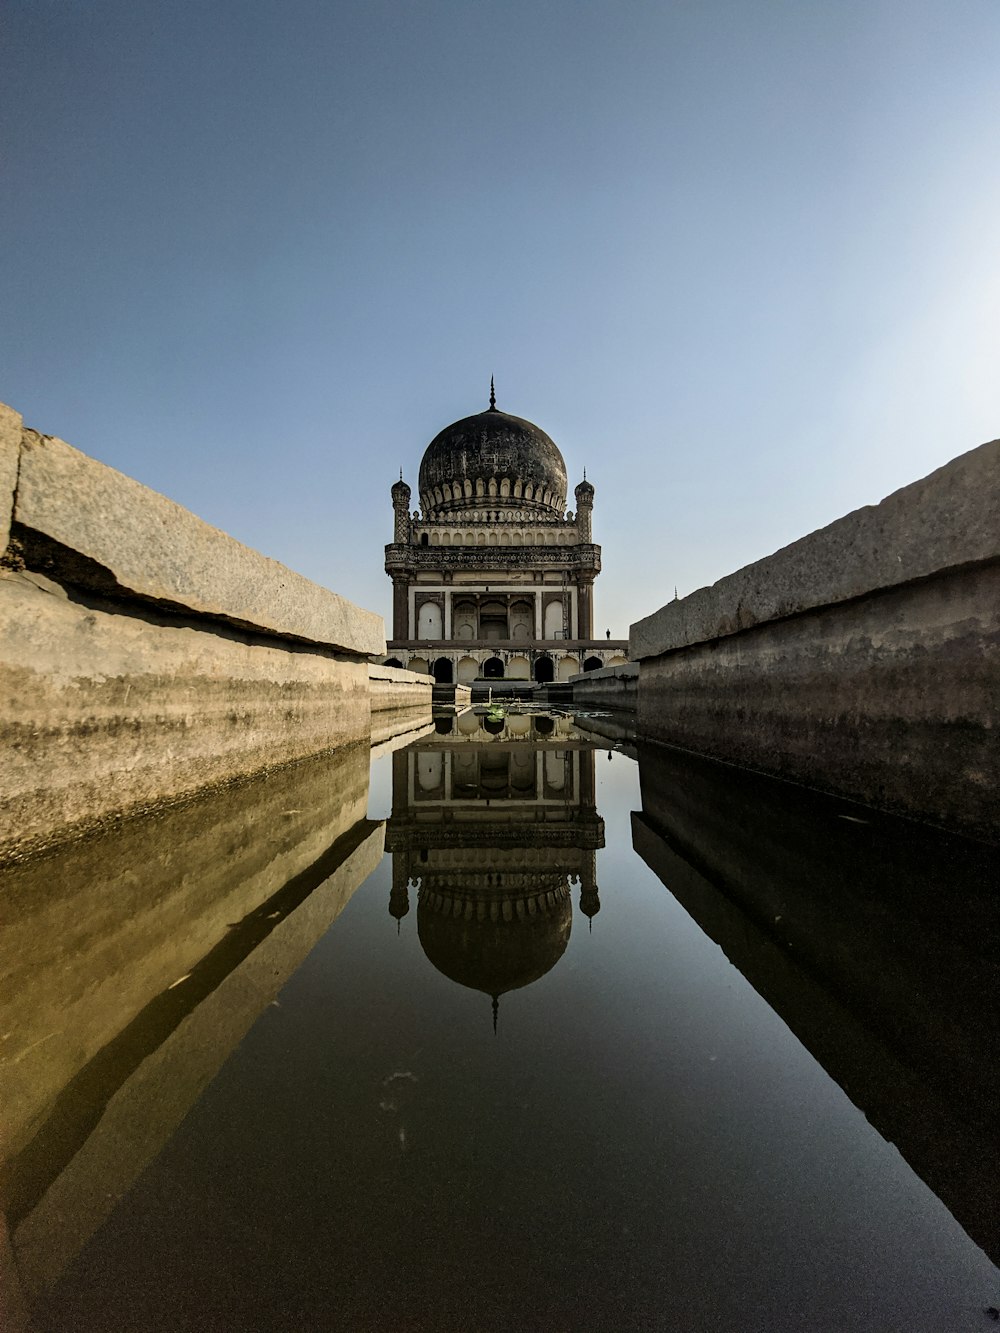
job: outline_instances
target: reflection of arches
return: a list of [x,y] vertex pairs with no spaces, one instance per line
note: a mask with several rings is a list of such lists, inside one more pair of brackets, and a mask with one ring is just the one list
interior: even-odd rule
[[[466,736],[471,735],[479,729],[479,720],[476,714],[470,709],[459,716],[458,721],[458,729],[461,734]],[[456,763],[457,763],[460,756],[456,756]]]
[[552,734],[554,730],[554,721],[551,717],[540,716],[533,719],[534,723],[536,735],[543,736],[548,736]]
[[487,679],[504,679],[504,665],[501,659],[497,657],[492,657],[483,662],[483,677]]
[[509,733],[514,736],[526,736],[530,733],[531,723],[531,717],[527,714],[512,714],[507,717],[507,728]]
[[479,672],[479,667],[477,662],[473,657],[465,656],[458,661],[457,676],[459,683],[467,683],[475,680]]
[[[491,734],[498,735],[504,730],[504,718],[497,719],[485,718],[482,724],[484,729]],[[488,785],[484,782],[484,786]]]
[[563,609],[561,603],[557,601],[552,601],[545,607],[544,618],[544,638],[548,640],[560,637],[564,628]]
[[388,667],[402,668],[402,662],[397,658],[391,657],[385,660],[384,665]]
[[585,672],[603,668],[603,663],[599,657],[592,656],[585,659],[583,665],[583,669]]
[[438,640],[442,639],[442,629],[441,608],[438,603],[426,602],[420,606],[418,617],[418,628],[417,637],[421,639]]
[[430,675],[430,666],[427,660],[419,656],[411,657],[408,665],[408,669],[414,672]]
[[554,678],[554,666],[553,659],[546,654],[542,654],[536,658],[534,674],[536,681],[540,683],[550,683]]
[[558,666],[558,678],[561,682],[567,680],[579,672],[579,663],[576,659],[566,656],[559,659]]
[[435,661],[433,671],[435,681],[440,684],[452,684],[454,678],[453,665],[452,661],[444,656]]
[[454,723],[454,719],[451,715],[437,718],[434,723],[436,733],[442,735],[451,735]]
[[556,791],[562,791],[566,785],[565,758],[564,752],[552,750],[547,750],[544,754],[544,775],[546,788]]
[[508,661],[506,676],[507,679],[525,680],[530,680],[530,665],[527,658],[523,656],[515,656]]

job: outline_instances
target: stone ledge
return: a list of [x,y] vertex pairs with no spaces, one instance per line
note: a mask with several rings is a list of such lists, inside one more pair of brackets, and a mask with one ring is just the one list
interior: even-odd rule
[[[13,466],[17,482],[12,521],[27,567],[44,563],[46,573],[104,595],[148,602],[268,634],[362,656],[385,654],[383,619],[234,540],[174,502],[57,439],[24,430]],[[7,493],[16,414],[5,408],[0,411],[0,491]]]
[[729,636],[758,625],[928,578],[947,570],[972,566],[1000,558],[1000,439],[967,452],[921,480],[891,494],[878,505],[861,508],[769,556],[662,608],[630,626],[629,657],[636,661]]

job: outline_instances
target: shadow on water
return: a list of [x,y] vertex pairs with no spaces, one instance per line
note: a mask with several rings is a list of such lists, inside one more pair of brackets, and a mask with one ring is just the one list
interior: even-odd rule
[[631,818],[635,850],[887,1140],[893,1143],[977,1243],[1000,1264],[1000,1141],[996,1111],[1000,1103],[1000,992],[998,988],[1000,853],[993,848],[667,747],[644,745],[638,751],[642,809]]

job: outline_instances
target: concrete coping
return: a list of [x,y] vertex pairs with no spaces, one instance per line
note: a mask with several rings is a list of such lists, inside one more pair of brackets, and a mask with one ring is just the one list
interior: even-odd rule
[[21,428],[19,415],[0,404],[0,522],[17,546],[9,554],[65,583],[111,598],[155,604],[160,608],[355,655],[385,655],[383,619],[232,538],[174,502],[60,440]]
[[573,684],[582,684],[597,681],[609,681],[616,680],[627,681],[637,679],[639,674],[639,664],[630,662],[628,663],[596,669],[570,677],[568,683]]
[[961,455],[928,476],[891,494],[878,505],[866,506],[687,597],[670,603],[630,626],[629,655],[633,662],[741,632],[754,626],[920,580],[959,567],[969,567],[1000,558],[1000,441],[992,441]]
[[434,684],[434,679],[431,675],[410,671],[404,668],[390,667],[375,663],[370,663],[368,669],[369,680],[387,682],[395,684],[418,685],[431,690]]

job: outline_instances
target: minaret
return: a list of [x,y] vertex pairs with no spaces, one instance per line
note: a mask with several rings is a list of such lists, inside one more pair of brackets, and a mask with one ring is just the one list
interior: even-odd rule
[[[578,635],[581,640],[590,640],[593,632],[593,584],[595,573],[581,568],[578,578]],[[579,544],[592,544],[592,511],[595,488],[586,478],[585,468],[583,480],[574,488],[577,505],[576,521]]]
[[391,488],[392,500],[395,518],[394,527],[394,543],[403,544],[409,542],[410,530],[409,508],[411,499],[411,491],[408,485],[403,481],[401,469],[399,479]]
[[575,491],[577,506],[577,526],[580,543],[592,543],[592,528],[591,524],[593,501],[595,493],[595,489],[591,483],[587,481],[585,469],[583,481],[576,486]]
[[581,890],[580,897],[580,909],[588,918],[591,929],[593,917],[600,911],[599,893],[596,876],[596,855],[595,851],[590,851],[581,870],[580,879]]
[[[412,491],[402,478],[401,468],[399,480],[393,484],[391,491],[394,514],[394,543],[398,545],[410,543],[411,531],[409,509]],[[397,640],[409,638],[408,611],[408,582],[405,574],[393,571],[393,638]]]

